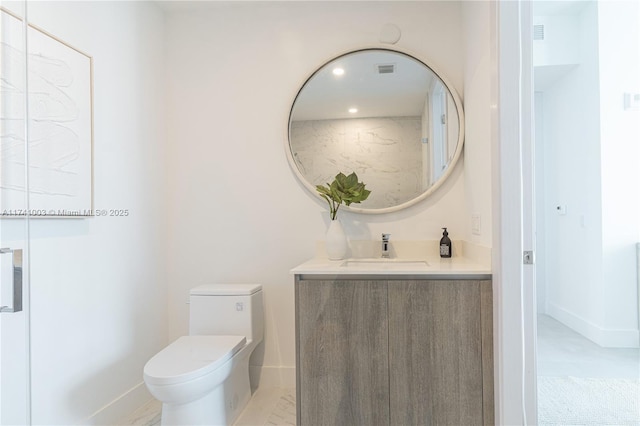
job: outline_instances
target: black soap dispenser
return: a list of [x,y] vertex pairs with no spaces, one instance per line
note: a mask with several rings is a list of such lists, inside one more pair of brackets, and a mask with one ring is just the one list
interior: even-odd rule
[[441,228],[444,230],[443,235],[443,236],[440,241],[440,256],[443,258],[451,258],[452,256],[452,247],[450,238],[448,236],[447,228]]

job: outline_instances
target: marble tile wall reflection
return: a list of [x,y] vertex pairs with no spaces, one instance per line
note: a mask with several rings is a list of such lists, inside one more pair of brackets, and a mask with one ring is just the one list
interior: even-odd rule
[[428,172],[422,166],[421,117],[385,117],[375,118],[299,121],[291,123],[291,142],[293,155],[299,170],[312,185],[330,183],[339,171],[348,174],[354,171],[372,192],[369,198],[358,207],[377,209],[397,205],[414,198],[423,192],[423,175]]

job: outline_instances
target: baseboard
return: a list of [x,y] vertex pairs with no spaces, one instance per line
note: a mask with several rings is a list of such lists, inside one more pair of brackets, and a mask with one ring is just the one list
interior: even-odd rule
[[571,312],[552,303],[548,303],[548,310],[547,314],[602,347],[617,348],[639,348],[640,332],[636,329],[608,329],[600,327]]
[[295,367],[277,366],[256,366],[250,365],[249,370],[252,387],[288,388],[295,388],[296,378],[295,371]]
[[98,410],[86,419],[79,423],[83,425],[114,425],[132,413],[137,409],[153,398],[145,386],[144,382],[141,382]]
[[[114,425],[128,416],[153,398],[146,388],[144,382],[141,382],[98,410],[87,418],[77,423],[84,425]],[[250,366],[249,370],[252,387],[257,386],[261,387],[282,388],[295,388],[295,367],[271,366]]]

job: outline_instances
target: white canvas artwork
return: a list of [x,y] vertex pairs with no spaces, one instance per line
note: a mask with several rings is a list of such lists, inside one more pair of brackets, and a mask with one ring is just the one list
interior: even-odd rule
[[[92,216],[92,58],[34,26],[27,27],[28,51],[28,61],[25,65],[24,46],[24,29],[22,20],[2,10],[0,28],[0,70],[1,76],[0,123],[0,192],[0,213],[3,217],[18,216],[26,209],[25,195],[28,181],[29,211],[32,216]],[[24,151],[25,129],[24,118],[28,113],[28,158]],[[25,92],[28,92],[28,110],[25,105]],[[28,170],[24,169],[28,160]]]

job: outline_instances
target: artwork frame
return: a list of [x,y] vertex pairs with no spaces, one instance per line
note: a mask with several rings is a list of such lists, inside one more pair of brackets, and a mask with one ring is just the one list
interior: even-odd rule
[[[26,26],[27,55],[25,60],[24,43],[20,46],[20,30],[24,41],[24,23],[22,18],[0,7],[0,55],[3,59],[0,68],[3,78],[1,87],[3,103],[0,110],[0,218],[23,217],[94,217],[93,168],[94,124],[93,57],[47,31],[30,23]],[[28,139],[27,155],[24,154],[24,138]],[[27,101],[23,108],[17,107],[25,102],[25,92]],[[28,188],[28,202],[25,194]],[[28,119],[25,126],[25,115]]]

